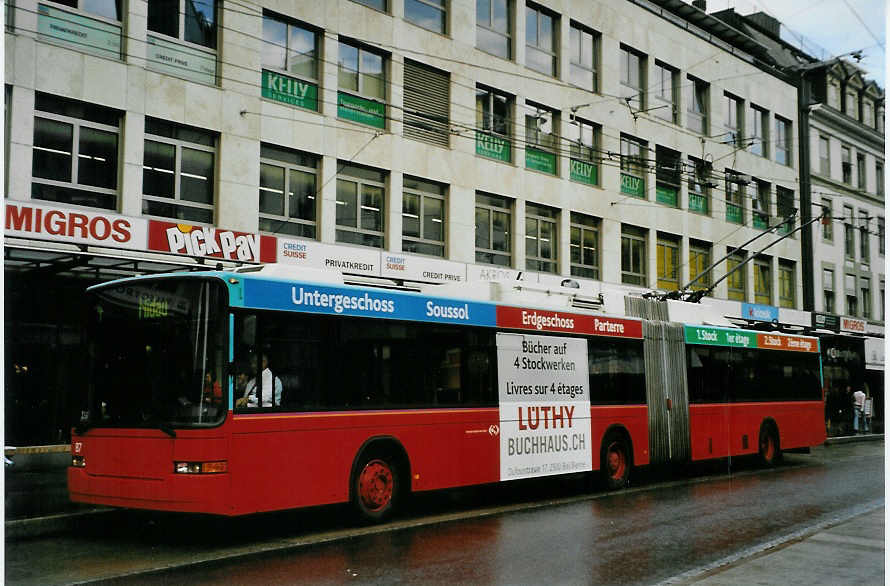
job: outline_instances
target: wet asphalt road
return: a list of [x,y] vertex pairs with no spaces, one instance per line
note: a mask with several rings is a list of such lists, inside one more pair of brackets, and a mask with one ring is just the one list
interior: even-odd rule
[[110,584],[395,584],[467,583],[504,584],[654,584],[687,573],[806,529],[884,503],[884,442],[880,441],[820,447],[808,455],[788,454],[784,464],[773,470],[761,470],[747,462],[737,463],[728,475],[726,462],[670,471],[652,470],[638,476],[636,486],[620,494],[586,493],[583,478],[515,483],[419,496],[408,512],[384,527],[362,527],[352,524],[345,507],[332,507],[231,520],[124,513],[84,522],[76,534],[6,544],[5,566],[7,584],[62,584],[100,580]]

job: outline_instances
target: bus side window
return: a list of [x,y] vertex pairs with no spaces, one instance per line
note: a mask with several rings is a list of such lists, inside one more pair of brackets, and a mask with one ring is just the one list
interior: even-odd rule
[[245,407],[238,405],[238,399],[243,397],[248,381],[256,376],[257,372],[251,372],[251,357],[254,356],[257,344],[256,338],[257,330],[257,314],[240,312],[235,314],[233,338],[234,342],[234,363],[230,374],[232,381],[234,409],[239,410]]

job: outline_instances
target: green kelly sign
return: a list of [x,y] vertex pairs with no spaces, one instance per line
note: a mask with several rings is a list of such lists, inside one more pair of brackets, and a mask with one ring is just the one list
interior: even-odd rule
[[645,198],[645,185],[642,178],[633,176],[622,172],[621,177],[621,192],[634,196],[642,198]]
[[338,117],[344,119],[382,129],[385,128],[385,104],[340,92],[338,95]]
[[42,36],[76,45],[79,49],[93,52],[116,59],[121,59],[121,29],[119,25],[113,25],[91,18],[57,9],[40,3],[37,10],[38,16],[38,33]]
[[262,74],[262,97],[295,106],[318,111],[317,85],[303,81],[278,73],[263,69]]
[[505,162],[511,162],[511,145],[509,141],[486,132],[476,131],[476,154],[485,157]]
[[678,192],[677,188],[657,185],[656,188],[656,201],[673,207],[677,207],[678,199]]
[[743,211],[741,207],[737,205],[731,204],[727,204],[726,209],[726,221],[741,224],[743,223]]
[[733,330],[699,326],[685,326],[685,339],[687,344],[695,344],[725,346],[747,348],[756,348],[758,339],[756,333]]
[[598,168],[593,162],[587,162],[575,159],[570,159],[570,179],[590,185],[598,185]]
[[526,168],[550,174],[557,175],[557,158],[555,154],[540,150],[530,147],[526,147]]

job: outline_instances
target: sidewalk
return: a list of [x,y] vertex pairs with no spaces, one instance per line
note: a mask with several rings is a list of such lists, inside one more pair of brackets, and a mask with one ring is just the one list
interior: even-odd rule
[[702,575],[668,582],[672,584],[692,584],[704,586],[742,586],[775,584],[809,586],[816,584],[830,584],[834,586],[881,586],[885,584],[884,553],[885,508],[881,507],[807,535],[777,545],[706,572]]

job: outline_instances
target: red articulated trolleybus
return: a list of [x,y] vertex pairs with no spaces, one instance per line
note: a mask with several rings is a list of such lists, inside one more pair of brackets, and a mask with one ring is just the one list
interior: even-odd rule
[[118,280],[89,289],[88,346],[89,405],[73,433],[68,483],[73,501],[131,508],[235,515],[351,501],[364,519],[383,520],[412,492],[580,472],[599,473],[611,490],[624,487],[634,466],[752,454],[772,465],[787,450],[819,445],[825,438],[819,345],[816,338],[608,316],[563,302],[563,307],[505,302],[508,283],[462,284],[462,299],[443,294],[456,286],[432,285],[419,292],[287,277],[276,266],[221,272],[184,273]]

